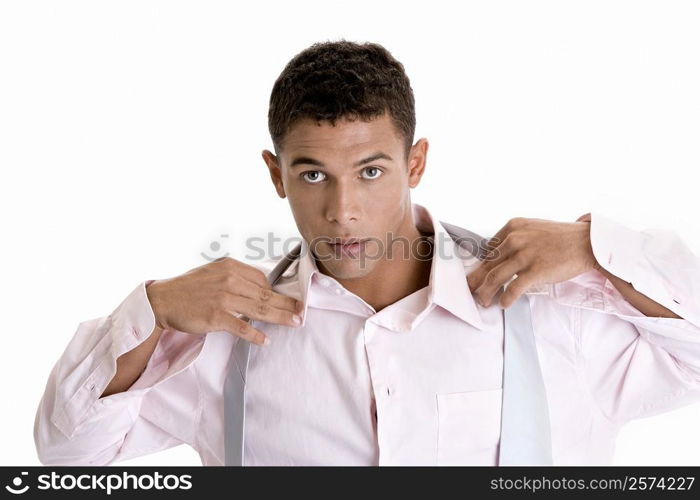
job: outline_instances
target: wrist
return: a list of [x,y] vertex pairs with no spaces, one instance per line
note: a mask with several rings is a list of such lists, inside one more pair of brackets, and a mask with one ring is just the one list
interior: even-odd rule
[[155,321],[156,327],[162,330],[168,329],[166,320],[164,320],[162,308],[162,303],[160,299],[160,294],[162,283],[160,280],[151,280],[146,283],[145,290]]

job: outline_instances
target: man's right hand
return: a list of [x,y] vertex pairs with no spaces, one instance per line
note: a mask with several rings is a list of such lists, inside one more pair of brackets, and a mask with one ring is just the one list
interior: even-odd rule
[[[157,328],[172,329],[192,334],[202,334],[214,331],[226,331],[259,345],[266,343],[267,337],[260,331],[251,326],[245,319],[252,319],[292,326],[300,326],[303,303],[293,298],[273,291],[262,271],[250,265],[229,257],[225,257],[193,269],[177,277],[152,282],[145,288],[155,316]],[[295,315],[300,319],[298,325],[293,319]]]

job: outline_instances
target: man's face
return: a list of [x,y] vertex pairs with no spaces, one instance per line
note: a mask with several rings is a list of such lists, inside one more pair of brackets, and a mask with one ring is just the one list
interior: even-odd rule
[[[421,139],[412,148],[407,160],[404,155],[404,140],[397,131],[388,113],[368,122],[341,119],[332,127],[329,122],[318,123],[310,119],[303,119],[294,124],[286,136],[278,157],[267,151],[262,152],[278,194],[282,197],[288,197],[292,212],[301,235],[309,244],[322,271],[339,279],[359,278],[367,275],[386,257],[387,241],[412,233],[410,189],[418,184],[424,168],[428,144],[426,139]],[[353,246],[344,246],[332,243],[354,238],[367,241]],[[394,259],[402,258],[404,246],[394,247]]]

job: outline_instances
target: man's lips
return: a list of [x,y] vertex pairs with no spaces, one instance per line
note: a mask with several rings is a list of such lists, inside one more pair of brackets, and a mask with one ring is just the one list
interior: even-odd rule
[[335,241],[340,241],[340,243],[329,243],[329,245],[332,250],[334,255],[338,258],[343,257],[351,258],[355,259],[365,252],[365,245],[368,239],[349,238],[350,239],[341,239]]
[[329,244],[335,246],[346,246],[351,245],[356,243],[360,243],[364,242],[368,240],[368,238],[361,239],[359,238],[352,238],[344,239],[336,238],[330,240]]

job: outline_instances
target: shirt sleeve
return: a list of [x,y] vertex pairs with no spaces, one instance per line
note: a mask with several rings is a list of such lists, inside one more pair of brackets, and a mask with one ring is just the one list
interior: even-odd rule
[[573,329],[580,370],[595,403],[608,419],[620,424],[630,420],[654,415],[700,401],[700,260],[674,232],[664,229],[633,230],[594,211],[591,216],[591,243],[595,257],[603,268],[632,285],[636,290],[676,313],[682,318],[648,317],[629,303],[608,279],[597,270],[586,272],[573,279],[549,286],[549,295],[556,302],[573,307]]
[[155,452],[184,443],[194,444],[199,409],[198,384],[194,363],[203,348],[205,336],[188,334],[174,330],[163,331],[155,350],[142,374],[128,390],[102,398],[100,396],[116,373],[116,358],[142,344],[154,330],[155,320],[145,289],[151,280],[140,283],[114,311],[111,315],[82,322],[51,371],[36,413],[34,428],[34,440],[40,462],[45,465],[103,465]]

